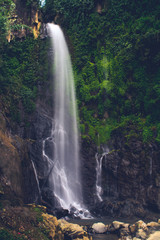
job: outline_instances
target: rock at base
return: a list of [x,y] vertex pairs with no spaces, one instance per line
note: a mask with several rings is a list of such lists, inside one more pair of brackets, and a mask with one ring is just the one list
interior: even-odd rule
[[160,231],[158,231],[150,235],[151,236],[147,239],[150,240],[159,240],[160,238]]
[[70,239],[89,240],[92,240],[92,237],[88,236],[87,232],[83,230],[83,228],[77,224],[73,224],[68,222],[63,219],[59,219],[61,220],[58,220],[59,225],[64,235],[64,240],[66,235],[66,237],[70,237]]
[[92,226],[93,232],[96,233],[105,233],[107,231],[107,227],[105,226],[106,225],[100,222],[98,223],[94,223]]

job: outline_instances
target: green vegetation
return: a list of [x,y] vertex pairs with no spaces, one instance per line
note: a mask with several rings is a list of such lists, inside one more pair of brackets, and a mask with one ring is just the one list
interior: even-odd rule
[[[43,84],[48,78],[48,66],[47,55],[48,45],[47,41],[43,40],[39,38],[35,40],[31,32],[31,27],[21,23],[25,22],[24,21],[16,17],[16,7],[15,3],[11,0],[1,1],[0,26],[0,39],[1,43],[0,48],[0,105],[1,111],[4,111],[7,117],[12,120],[12,122],[20,123],[22,120],[25,121],[26,125],[28,124],[27,116],[34,111],[35,107],[35,102],[38,92],[38,86]],[[21,7],[26,7],[25,11],[28,14],[30,7],[38,7],[38,1],[28,1],[23,2]],[[11,31],[15,31],[15,35],[20,33],[23,29],[27,29],[26,34],[21,36],[17,38],[15,37],[12,41],[8,42],[7,39]],[[29,15],[25,20],[28,21]],[[21,4],[19,1],[17,4]]]
[[26,238],[17,237],[8,232],[6,229],[0,229],[0,240],[22,240]]
[[1,35],[0,60],[0,89],[1,109],[7,109],[7,117],[11,118],[14,121],[20,123],[21,119],[21,113],[30,114],[34,110],[35,106],[35,101],[37,94],[37,86],[47,80],[48,71],[47,62],[47,44],[39,39],[35,40],[31,34],[22,39],[15,39],[8,43],[6,39],[9,29],[17,30],[23,27],[29,27],[23,24],[14,24],[10,22],[10,17],[15,8],[15,4],[11,1],[6,1],[2,3],[3,13],[1,11],[0,20],[1,29],[0,31]]
[[[72,42],[71,52],[73,60],[77,91],[78,102],[80,114],[81,132],[90,136],[94,141],[98,141],[98,135],[101,142],[105,142],[109,138],[112,131],[119,126],[126,125],[131,121],[141,129],[144,141],[150,141],[153,137],[160,142],[160,43],[160,5],[158,0],[153,2],[145,0],[137,2],[129,0],[103,0],[105,1],[83,0],[79,1],[73,0],[63,0],[59,1],[53,0],[47,0],[45,8],[47,16],[52,20],[57,15],[56,21],[59,22],[69,37],[69,46]],[[48,9],[52,4],[52,10]]]
[[[53,19],[61,25],[67,37],[68,43],[72,57],[75,77],[80,118],[80,126],[82,137],[88,136],[97,143],[106,142],[110,137],[114,129],[122,126],[126,126],[131,122],[135,124],[140,130],[142,137],[144,141],[149,141],[154,138],[160,143],[160,43],[160,5],[158,0],[153,2],[145,0],[139,2],[135,2],[130,0],[104,0],[100,1],[96,0],[46,0],[45,6],[41,9],[44,17],[44,21],[52,21]],[[1,43],[0,50],[0,87],[1,100],[3,107],[7,109],[8,117],[17,122],[21,122],[21,116],[22,108],[26,115],[31,113],[34,110],[38,84],[42,84],[48,78],[47,53],[47,46],[46,42],[39,39],[35,40],[29,35],[22,40],[14,40],[9,43],[5,42],[8,31],[11,27],[15,29],[20,29],[22,24],[11,24],[11,19],[10,17],[15,10],[15,3],[11,0],[1,1],[0,26],[0,39]],[[24,4],[28,9],[32,6],[40,6],[39,1],[26,0]]]
[[[9,207],[9,206],[0,210],[0,240],[17,240],[32,239],[34,240],[39,239],[46,240],[51,239],[51,234],[49,233],[53,232],[55,236],[56,228],[52,221],[52,225],[50,225],[50,221],[48,221],[48,226],[42,216],[46,213],[44,208],[40,206],[39,206],[32,205],[24,207],[20,206],[16,207]],[[50,216],[46,215],[44,216],[48,217]],[[60,238],[56,238],[54,239],[58,239]]]
[[42,214],[43,212],[41,208],[36,207],[34,208],[33,209],[33,210],[36,214],[37,215],[36,218],[37,222],[42,222],[43,220]]
[[1,96],[4,100],[3,101],[8,110],[8,117],[11,117],[15,122],[20,122],[20,112],[23,109],[26,114],[30,113],[34,110],[35,106],[35,101],[37,94],[37,88],[38,84],[42,84],[47,78],[47,64],[44,64],[46,56],[45,52],[47,44],[39,40],[34,40],[32,36],[28,36],[27,38],[22,41],[13,40],[11,43],[5,43],[5,47],[2,52],[1,65],[0,83],[1,87],[0,92]]

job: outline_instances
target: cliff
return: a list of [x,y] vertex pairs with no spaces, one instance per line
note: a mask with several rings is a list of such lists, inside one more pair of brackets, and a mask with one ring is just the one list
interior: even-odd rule
[[[47,51],[40,61],[40,57],[39,49],[44,44],[43,40],[34,40],[38,37],[40,24],[38,6],[33,4],[27,5],[27,2],[19,1],[15,3],[11,1],[4,4],[4,12],[6,19],[6,31],[3,37],[2,46],[0,53],[1,64],[0,65],[1,71],[0,84],[1,82],[0,99],[0,148],[1,152],[0,157],[0,184],[2,188],[1,204],[4,208],[6,203],[12,206],[25,203],[38,202],[40,201],[40,195],[37,180],[37,174],[35,171],[34,164],[29,154],[30,145],[35,141],[31,137],[30,122],[34,121],[34,116],[31,114],[32,110],[35,114],[35,105],[38,105],[40,101],[42,90],[36,90],[42,88],[41,85],[44,89],[44,83],[41,79],[45,76],[40,74],[47,66],[47,60],[45,66],[39,71],[38,66],[39,62],[47,58]],[[8,43],[5,39],[5,35],[7,37]],[[47,48],[47,43],[45,45]]]
[[18,39],[24,38],[29,34],[33,34],[35,39],[38,38],[38,37],[40,33],[39,31],[41,26],[41,13],[38,9],[38,3],[29,3],[26,1],[17,0],[16,2],[12,2],[11,5],[11,9],[9,13],[8,24],[8,31],[7,38],[8,42],[9,42],[15,38],[20,38]]
[[[103,191],[102,196],[103,201],[96,204],[96,208],[93,209],[97,214],[104,215],[129,217],[130,216],[145,217],[149,216],[149,211],[157,213],[160,211],[159,206],[159,193],[160,189],[159,180],[159,173],[160,165],[159,161],[160,155],[160,146],[155,142],[147,143],[143,143],[139,130],[132,124],[125,128],[119,128],[115,130],[112,134],[111,140],[108,142],[109,152],[103,155],[99,154],[99,158],[102,157],[102,187]],[[132,135],[130,132],[132,129]]]
[[[61,23],[71,47],[73,55],[74,70],[80,116],[81,142],[81,167],[84,201],[93,213],[103,215],[134,216],[146,216],[148,210],[160,211],[159,199],[160,195],[159,189],[160,185],[159,164],[160,153],[159,142],[160,135],[159,118],[159,28],[158,7],[151,5],[143,11],[144,1],[137,6],[131,1],[109,4],[109,0],[102,3],[95,1],[84,2],[83,9],[80,2],[71,1],[69,9],[66,1],[60,1],[53,13],[47,10],[51,19],[59,7],[57,22]],[[52,85],[50,81],[49,62],[48,43],[47,39],[38,37],[41,23],[41,14],[36,4],[31,4],[21,1],[17,1],[7,16],[9,26],[6,30],[8,43],[3,38],[3,44],[1,48],[1,60],[0,65],[1,69],[0,82],[1,86],[0,139],[0,170],[2,205],[6,203],[10,205],[32,202],[42,202],[50,207],[54,206],[53,193],[48,186],[50,172],[52,167],[44,156],[44,150],[49,156],[53,156],[53,147],[49,139],[53,122],[53,106]],[[102,176],[103,201],[98,203],[96,193],[96,162],[95,155],[103,144],[108,145],[110,152],[103,157]],[[14,196],[15,202],[11,201],[10,196]],[[44,147],[44,141],[47,137],[46,145]],[[151,15],[150,7],[153,11]],[[133,9],[137,9],[134,13]]]

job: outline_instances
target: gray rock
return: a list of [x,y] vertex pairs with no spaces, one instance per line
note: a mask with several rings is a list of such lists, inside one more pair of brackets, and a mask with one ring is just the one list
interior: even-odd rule
[[105,226],[106,225],[100,222],[96,223],[95,222],[92,226],[93,232],[96,233],[105,233],[107,231],[107,227]]

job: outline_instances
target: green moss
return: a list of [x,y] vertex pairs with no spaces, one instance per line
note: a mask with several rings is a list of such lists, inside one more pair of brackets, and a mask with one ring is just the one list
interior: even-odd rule
[[33,210],[36,214],[36,220],[39,224],[39,222],[43,222],[43,217],[42,216],[43,210],[39,207],[34,207],[32,208]]

